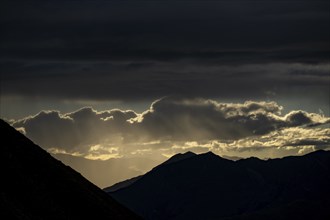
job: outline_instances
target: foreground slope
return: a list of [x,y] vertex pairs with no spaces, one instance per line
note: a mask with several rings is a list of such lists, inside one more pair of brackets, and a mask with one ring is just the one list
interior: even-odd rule
[[104,192],[88,181],[75,171],[52,157],[38,146],[34,144],[28,139],[6,123],[0,119],[1,147],[1,175],[0,198],[0,219],[139,219],[136,215],[115,201]]
[[256,158],[243,159],[236,162],[222,158],[211,153],[196,155],[191,155],[182,159],[170,159],[170,163],[164,163],[125,187],[113,192],[109,191],[113,197],[142,216],[146,219],[229,219],[233,220],[242,219],[330,219],[330,152],[324,151],[319,151],[303,156],[263,161]]

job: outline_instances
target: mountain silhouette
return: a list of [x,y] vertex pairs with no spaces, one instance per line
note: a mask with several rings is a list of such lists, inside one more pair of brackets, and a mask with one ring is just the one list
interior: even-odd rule
[[257,158],[251,158],[234,161],[222,158],[210,152],[205,154],[184,156],[176,155],[136,180],[117,190],[109,189],[109,194],[120,202],[146,219],[224,219],[228,220],[263,219],[330,219],[330,151],[318,151],[302,156],[295,156],[278,159],[261,160]]
[[[108,193],[111,193],[123,188],[125,188],[132,184],[141,178],[144,175],[140,175],[117,183],[109,187],[104,188],[103,190]],[[177,162],[191,157],[197,155],[194,153],[189,151],[189,152],[184,153],[182,154],[180,153],[175,155],[160,165],[160,166],[164,166],[164,165]],[[155,169],[159,166],[157,166],[153,169]]]
[[189,151],[185,153],[180,153],[173,156],[169,159],[160,165],[163,166],[164,166],[164,165],[173,163],[184,160],[185,159],[192,158],[190,157],[196,156],[196,154],[192,152]]
[[88,181],[77,172],[52,157],[48,153],[32,142],[1,119],[0,121],[1,145],[1,175],[0,198],[0,219],[140,219],[137,215],[121,205],[109,196],[103,191]]

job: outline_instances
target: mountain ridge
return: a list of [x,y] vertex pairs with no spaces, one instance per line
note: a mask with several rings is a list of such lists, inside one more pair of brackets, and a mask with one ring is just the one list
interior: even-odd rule
[[[140,175],[123,181],[121,181],[111,186],[107,187],[103,189],[105,192],[110,193],[123,189],[133,184],[140,179],[143,178],[144,175]],[[179,153],[169,158],[169,159],[162,163],[156,166],[152,169],[148,172],[150,172],[157,169],[162,166],[171,164],[175,163],[188,159],[197,155],[197,154],[194,153],[189,151],[185,153]]]
[[225,159],[211,153],[207,153],[193,156],[175,163],[164,163],[158,166],[131,184],[114,192],[108,193],[121,203],[129,207],[146,219],[257,219],[294,219],[298,217],[302,219],[328,219],[330,215],[327,210],[330,204],[330,190],[328,186],[330,182],[330,151],[318,151],[304,156],[292,156],[279,159],[262,160],[257,158],[250,158],[233,161]]

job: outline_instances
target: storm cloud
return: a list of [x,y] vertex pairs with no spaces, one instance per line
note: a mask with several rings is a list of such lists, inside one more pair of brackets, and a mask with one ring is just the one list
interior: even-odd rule
[[120,110],[116,109],[105,111],[97,111],[87,107],[70,113],[63,114],[57,111],[42,111],[36,115],[12,122],[13,126],[24,131],[26,135],[34,141],[47,149],[55,149],[87,155],[89,153],[100,154],[105,153],[117,155],[125,155],[133,152],[154,151],[172,151],[197,148],[215,150],[224,149],[228,152],[256,151],[265,148],[287,147],[314,146],[329,147],[330,139],[326,138],[329,133],[329,128],[319,128],[323,126],[329,126],[330,118],[314,113],[308,113],[300,110],[281,115],[283,107],[274,102],[262,102],[248,101],[244,103],[222,103],[212,100],[165,97],[152,103],[149,109],[142,113],[137,113],[131,110]]
[[77,100],[150,100],[169,95],[182,95],[196,97],[262,99],[277,97],[282,98],[294,93],[294,98],[301,97],[302,92],[308,90],[309,100],[317,100],[321,103],[328,99],[329,73],[329,1],[296,1],[167,1],[81,1],[25,1],[19,2],[5,1],[2,5],[1,22],[2,30],[0,51],[2,97],[38,97],[42,99]]
[[2,13],[3,26],[6,34],[2,35],[3,46],[2,56],[15,58],[60,59],[88,59],[107,60],[111,59],[120,60],[167,60],[187,58],[207,59],[212,58],[228,61],[235,57],[238,62],[246,62],[246,58],[261,60],[268,60],[291,61],[299,58],[305,61],[319,61],[327,58],[328,41],[329,33],[327,29],[329,14],[327,8],[330,4],[326,1],[310,1],[302,0],[298,1],[277,2],[271,1],[164,1],[155,2],[145,1],[96,1],[92,3],[88,1],[53,1],[33,2],[23,1],[19,4],[9,1],[5,2]]

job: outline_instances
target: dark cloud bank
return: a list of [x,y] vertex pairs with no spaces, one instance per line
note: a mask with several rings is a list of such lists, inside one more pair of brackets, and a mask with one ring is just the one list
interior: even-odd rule
[[289,93],[295,91],[295,97],[307,90],[311,99],[327,100],[329,77],[329,1],[272,1],[265,1],[90,1],[5,1],[1,8],[1,23],[2,29],[0,51],[1,77],[2,96],[38,97],[60,99],[127,100],[154,99],[165,95],[178,94],[195,97],[217,97],[251,99],[268,97],[272,93],[284,98]]

